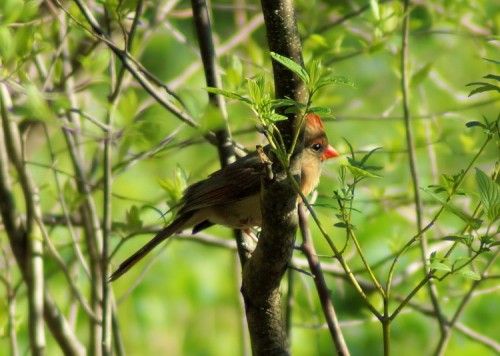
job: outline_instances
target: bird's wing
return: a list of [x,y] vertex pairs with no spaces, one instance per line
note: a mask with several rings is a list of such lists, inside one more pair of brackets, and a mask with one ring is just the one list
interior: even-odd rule
[[263,168],[263,165],[256,153],[251,153],[223,169],[215,172],[207,178],[188,187],[183,196],[183,206],[179,212],[179,214],[211,206],[230,203],[258,193],[260,190],[260,179]]

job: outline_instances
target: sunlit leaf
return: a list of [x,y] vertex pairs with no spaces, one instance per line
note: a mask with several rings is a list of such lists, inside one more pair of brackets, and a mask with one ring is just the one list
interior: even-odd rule
[[362,177],[367,178],[381,178],[381,176],[370,172],[365,170],[351,165],[347,165],[347,167],[353,175],[354,177],[358,178]]
[[209,87],[205,88],[206,91],[215,94],[220,95],[243,102],[248,104],[252,104],[250,100],[236,93],[221,89],[212,87]]
[[478,168],[476,168],[476,174],[475,176],[479,191],[482,204],[485,210],[487,216],[491,222],[495,221],[500,215],[500,185],[494,182],[491,178]]
[[274,113],[270,115],[269,120],[274,123],[274,122],[283,121],[287,120],[289,118],[286,116],[275,113]]
[[343,85],[351,87],[355,87],[355,85],[353,81],[346,77],[342,76],[331,76],[320,80],[315,88],[319,89],[325,86],[330,85]]
[[451,267],[443,263],[439,262],[432,262],[429,264],[429,268],[441,271],[450,272],[452,271]]
[[379,21],[380,19],[380,12],[379,5],[377,0],[370,0],[370,7],[373,15],[375,19],[375,20]]
[[475,272],[471,270],[467,270],[461,269],[463,270],[460,270],[456,273],[468,279],[475,280],[481,280],[481,276]]

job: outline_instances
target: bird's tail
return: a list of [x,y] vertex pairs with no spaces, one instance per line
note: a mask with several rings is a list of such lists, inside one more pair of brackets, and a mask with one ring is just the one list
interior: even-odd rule
[[116,271],[109,277],[108,282],[111,282],[117,279],[125,273],[134,265],[138,262],[163,241],[184,227],[186,222],[188,221],[192,214],[186,213],[179,216],[169,225],[162,230],[151,240],[140,249],[124,261],[120,265]]

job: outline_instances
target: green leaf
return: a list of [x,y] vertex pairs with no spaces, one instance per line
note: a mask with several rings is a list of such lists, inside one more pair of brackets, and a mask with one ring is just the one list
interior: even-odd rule
[[274,113],[269,116],[269,120],[274,123],[274,122],[283,121],[287,120],[289,118],[286,116]]
[[226,77],[230,85],[234,86],[232,87],[237,87],[241,85],[243,78],[243,68],[242,64],[240,60],[237,56],[233,55],[229,58],[229,62],[228,66],[225,71]]
[[466,127],[474,127],[478,126],[484,128],[486,128],[486,126],[482,123],[478,121],[471,121],[466,123]]
[[451,267],[443,263],[439,262],[432,262],[429,264],[429,268],[441,271],[450,272],[452,271]]
[[28,98],[26,107],[27,111],[27,115],[43,120],[47,121],[51,120],[54,116],[54,114],[49,107],[46,98],[44,97],[44,93],[41,92],[38,87],[32,84],[28,84],[26,87],[27,98]]
[[300,103],[291,99],[274,99],[271,107],[272,109],[276,109],[282,107],[291,107],[296,108],[299,112],[301,108],[303,110],[306,106],[306,104]]
[[500,61],[486,58],[482,58],[485,60],[495,64],[500,65]]
[[177,188],[181,191],[184,191],[187,187],[187,180],[188,180],[187,176],[185,172],[179,164],[176,166],[175,175],[175,184]]
[[182,180],[176,170],[175,179],[173,181],[166,179],[156,178],[157,182],[163,190],[167,193],[168,197],[168,203],[172,205],[177,203],[182,197],[182,193],[185,187],[178,185]]
[[356,178],[364,177],[365,178],[381,178],[381,176],[370,172],[360,168],[350,165],[346,165],[346,166],[350,171],[352,175]]
[[500,76],[491,74],[489,74],[483,77],[486,79],[491,79],[495,80],[500,81]]
[[127,226],[131,231],[138,230],[142,228],[143,224],[142,220],[140,218],[140,209],[135,205],[134,205],[126,212],[126,216]]
[[293,60],[278,54],[274,52],[271,52],[271,57],[297,75],[306,85],[309,84],[310,80],[309,76],[306,70],[300,65],[293,61]]
[[[372,154],[381,149],[383,148],[381,147],[377,147],[371,150],[361,159],[360,164],[363,165],[366,163],[371,156]],[[381,169],[381,167],[376,167],[377,169]]]
[[343,222],[337,222],[339,223],[335,223],[333,226],[340,228],[347,228],[348,226],[349,225]]
[[321,62],[318,60],[313,60],[308,67],[308,71],[310,79],[310,84],[312,88],[307,88],[310,90],[314,90],[317,84],[320,80],[323,74],[323,68]]
[[319,81],[317,85],[316,89],[319,89],[325,86],[330,85],[343,85],[351,87],[355,87],[355,83],[351,80],[346,77],[342,76],[330,76]]
[[247,104],[251,104],[250,100],[236,93],[221,89],[212,87],[206,87],[205,89],[207,92],[215,94],[220,95],[243,102]]
[[312,107],[306,112],[309,113],[314,113],[320,115],[327,115],[331,114],[331,110],[329,108],[325,107]]
[[375,19],[375,20],[379,21],[380,19],[380,12],[379,5],[377,0],[370,0],[370,7],[373,15]]
[[471,235],[459,236],[461,235],[451,235],[443,238],[443,240],[456,242],[464,244],[468,246],[469,246],[472,244],[474,237]]
[[456,273],[468,279],[475,280],[481,280],[481,276],[473,271],[471,270],[465,270],[461,269]]
[[252,79],[248,78],[247,80],[247,84],[249,95],[253,102],[257,107],[260,106],[263,100],[264,87],[265,85],[263,78],[259,77],[255,78],[257,79]]
[[471,86],[475,85],[479,86],[479,87],[471,91],[468,96],[470,97],[476,94],[489,91],[496,91],[500,92],[500,87],[497,86],[486,82],[473,82],[466,85],[467,86]]
[[16,30],[15,35],[13,39],[13,43],[15,44],[16,50],[16,55],[19,57],[23,57],[27,56],[34,51],[33,44],[34,41],[35,27],[29,26],[25,26]]
[[458,217],[471,226],[471,228],[475,230],[479,228],[482,224],[482,220],[471,217],[470,215],[458,208],[453,206],[426,188],[421,189],[426,192],[430,196],[437,202],[443,206],[444,208]]
[[414,87],[415,87],[421,84],[428,76],[432,68],[433,64],[434,63],[427,63],[424,67],[417,71],[411,78],[410,84]]
[[480,197],[483,207],[490,222],[494,221],[500,217],[500,186],[495,182],[491,178],[478,168],[476,168],[476,174],[475,176],[477,185],[478,185]]
[[4,26],[0,26],[0,59],[2,59],[2,64],[5,65],[12,59],[15,54],[15,45],[14,38],[12,30]]
[[352,230],[356,229],[355,228],[355,226],[351,224],[348,224],[344,222],[340,222],[336,223],[332,226],[339,228],[344,228],[342,229],[350,228]]

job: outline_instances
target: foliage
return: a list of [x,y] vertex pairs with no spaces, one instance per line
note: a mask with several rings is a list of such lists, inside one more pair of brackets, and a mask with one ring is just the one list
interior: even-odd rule
[[[30,248],[36,249],[38,241],[43,241],[43,281],[69,330],[90,353],[99,307],[102,281],[96,280],[102,262],[93,249],[101,250],[108,241],[109,269],[144,243],[170,217],[185,187],[218,169],[217,150],[211,145],[213,132],[225,124],[208,103],[207,92],[225,96],[229,115],[228,125],[237,144],[249,147],[270,139],[284,163],[290,156],[275,139],[277,121],[286,119],[276,109],[323,115],[330,142],[346,157],[326,166],[316,197],[309,197],[318,225],[311,228],[337,315],[351,354],[381,354],[390,348],[383,342],[385,334],[393,354],[492,354],[499,352],[498,325],[498,268],[500,203],[499,172],[499,80],[498,36],[500,7],[492,0],[418,2],[410,4],[409,85],[405,90],[401,84],[401,47],[405,10],[398,1],[296,2],[305,68],[284,57],[267,51],[262,18],[255,3],[214,2],[211,9],[223,87],[207,89],[187,2],[102,1],[97,3],[5,0],[0,3],[0,84],[1,90],[0,191],[8,190],[10,199],[0,199],[3,220],[0,228],[1,268],[0,349],[24,352],[30,347],[28,301],[34,296],[25,279],[25,266],[17,262],[11,237],[24,229],[30,232]],[[214,354],[219,355],[241,353],[245,345],[238,283],[239,268],[227,229],[215,227],[200,236],[176,239],[110,287],[116,301],[113,311],[127,353]],[[334,350],[302,250],[296,252],[283,293],[293,298],[291,344],[294,355],[329,354]],[[307,104],[273,98],[269,72],[272,60],[278,61],[300,77],[309,92]],[[408,96],[418,177],[410,174],[403,106],[404,97]],[[47,354],[57,353],[62,343],[46,329]],[[423,206],[417,207],[412,182],[418,180]],[[419,208],[423,222],[419,229],[416,216]]]

